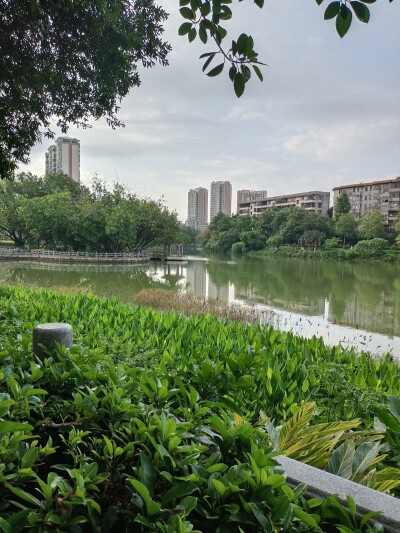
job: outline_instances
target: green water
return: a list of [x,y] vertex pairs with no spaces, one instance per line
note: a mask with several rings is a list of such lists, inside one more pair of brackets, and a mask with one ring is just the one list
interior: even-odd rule
[[400,266],[396,264],[357,262],[318,261],[282,258],[239,258],[213,257],[209,258],[192,256],[187,263],[154,263],[138,266],[90,266],[16,262],[10,263],[0,263],[0,278],[2,282],[24,283],[47,287],[60,287],[90,289],[99,296],[114,295],[124,301],[133,301],[134,294],[143,289],[163,287],[174,290],[183,289],[195,294],[218,298],[225,302],[237,301],[249,305],[260,304],[307,317],[324,316],[328,322],[387,335],[399,336],[400,330]]

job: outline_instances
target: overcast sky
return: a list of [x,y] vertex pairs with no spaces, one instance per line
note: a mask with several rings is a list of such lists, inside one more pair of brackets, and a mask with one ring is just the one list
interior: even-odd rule
[[[124,129],[112,130],[102,121],[93,123],[93,129],[81,130],[72,127],[68,134],[81,140],[81,182],[87,182],[94,173],[111,182],[117,180],[129,186],[139,194],[157,199],[163,195],[169,208],[177,211],[179,219],[183,221],[187,218],[187,193],[190,188],[209,187],[212,180],[230,180],[233,188],[233,214],[236,210],[236,190],[241,189],[266,189],[269,196],[313,190],[331,191],[337,185],[400,176],[400,1],[389,4],[388,0],[380,0],[371,6],[371,20],[367,26],[355,19],[348,34],[341,40],[336,33],[333,21],[323,21],[325,2],[319,8],[314,0],[266,0],[262,11],[249,1],[233,4],[234,18],[226,27],[234,39],[243,31],[253,36],[260,59],[270,66],[263,68],[264,83],[253,76],[243,96],[237,100],[226,74],[210,79],[202,73],[199,54],[215,50],[211,44],[188,43],[187,37],[177,37],[177,29],[183,21],[178,12],[178,0],[163,0],[162,5],[170,14],[164,35],[174,48],[169,57],[170,65],[141,71],[142,86],[133,89],[121,104],[120,118],[127,124]],[[30,164],[19,168],[43,176],[45,151],[51,143],[46,140],[32,149]]]

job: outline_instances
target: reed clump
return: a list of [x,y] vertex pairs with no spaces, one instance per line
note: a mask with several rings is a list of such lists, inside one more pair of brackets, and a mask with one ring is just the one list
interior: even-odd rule
[[145,289],[136,294],[135,298],[135,302],[145,307],[150,307],[154,309],[165,311],[174,311],[185,316],[200,315],[206,315],[206,314],[231,321],[242,322],[252,325],[262,322],[263,323],[267,322],[271,319],[273,312],[259,309],[238,304],[227,304],[215,298],[207,298],[203,296],[196,296],[190,293],[174,292],[164,289]]

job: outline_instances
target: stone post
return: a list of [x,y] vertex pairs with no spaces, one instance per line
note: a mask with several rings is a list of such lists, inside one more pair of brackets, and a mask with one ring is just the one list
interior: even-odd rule
[[66,323],[47,323],[45,324],[41,324],[36,326],[33,331],[33,353],[40,358],[43,359],[47,356],[46,349],[51,350],[56,348],[56,343],[67,348],[73,347],[73,333],[72,326]]

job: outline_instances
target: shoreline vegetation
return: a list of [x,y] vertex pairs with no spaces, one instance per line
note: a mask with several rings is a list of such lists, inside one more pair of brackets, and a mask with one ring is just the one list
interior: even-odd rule
[[[359,354],[339,346],[331,348],[315,337],[309,340],[267,327],[214,318],[209,312],[190,316],[120,303],[115,297],[99,299],[91,294],[62,294],[50,290],[0,286],[0,334],[2,365],[0,375],[0,438],[3,464],[0,491],[4,503],[0,516],[13,531],[55,529],[87,533],[101,526],[103,531],[130,531],[134,526],[146,531],[255,532],[279,530],[292,532],[353,530],[362,532],[383,531],[365,520],[361,526],[354,513],[345,511],[336,500],[306,499],[306,486],[289,487],[273,456],[276,452],[396,496],[400,493],[400,366],[388,356],[376,360],[367,353]],[[73,325],[75,346],[67,352],[61,349],[42,360],[32,360],[31,345],[34,324],[65,321]]]
[[336,260],[340,261],[353,260],[365,260],[389,262],[395,262],[400,261],[400,249],[396,247],[388,247],[386,242],[382,243],[382,239],[374,239],[369,241],[360,241],[354,246],[317,249],[309,249],[295,245],[268,246],[258,251],[249,251],[246,255],[256,257],[275,256],[289,258],[294,257],[302,259],[329,260]]
[[250,325],[255,325],[267,322],[272,318],[273,310],[263,310],[239,304],[227,304],[215,298],[208,298],[201,296],[196,296],[190,293],[176,292],[164,289],[145,289],[136,294],[134,300],[137,304],[157,310],[165,312],[175,312],[184,316],[189,317],[195,315],[209,315],[217,318],[234,322],[243,322]]
[[[376,210],[366,212],[358,221],[349,212],[350,204],[342,211],[335,205],[333,217],[323,216],[299,207],[291,207],[280,209],[276,207],[270,207],[258,215],[237,215],[230,217],[222,213],[217,214],[210,223],[208,229],[196,237],[196,241],[202,246],[205,252],[214,253],[232,253],[236,255],[248,254],[253,255],[272,255],[293,256],[316,259],[337,259],[341,260],[366,259],[389,261],[400,261],[400,221],[389,230],[385,225],[385,216]],[[338,199],[345,199],[345,192]]]

